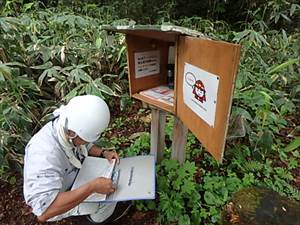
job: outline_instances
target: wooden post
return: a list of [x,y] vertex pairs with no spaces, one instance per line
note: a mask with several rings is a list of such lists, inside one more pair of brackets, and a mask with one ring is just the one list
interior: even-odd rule
[[187,135],[188,129],[182,122],[179,118],[175,116],[173,130],[172,152],[171,158],[177,160],[181,163],[179,164],[183,164],[185,160],[185,146],[187,139]]
[[150,153],[154,155],[156,159],[157,162],[160,162],[163,158],[163,153],[165,146],[165,130],[166,116],[166,112],[158,109],[156,108],[152,108],[151,115],[152,113],[151,124],[151,149]]

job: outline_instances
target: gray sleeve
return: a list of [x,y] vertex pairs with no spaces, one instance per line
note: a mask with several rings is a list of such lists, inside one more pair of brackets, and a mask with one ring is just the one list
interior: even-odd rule
[[33,178],[28,181],[28,186],[29,186],[28,190],[27,190],[29,194],[25,197],[27,204],[32,208],[32,212],[36,215],[39,216],[43,214],[55,199],[57,196],[62,186],[62,183],[59,177],[54,173],[50,171],[45,171],[44,175],[43,173],[37,175]]
[[59,161],[55,156],[55,154],[26,154],[24,162],[24,195],[26,203],[31,207],[34,214],[38,216],[44,213],[51,204],[55,199],[62,188],[63,184],[63,176],[61,172],[61,166],[59,165]]

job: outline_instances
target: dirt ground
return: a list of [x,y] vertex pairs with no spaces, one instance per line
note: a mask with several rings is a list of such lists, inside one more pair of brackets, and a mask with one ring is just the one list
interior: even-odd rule
[[[39,222],[26,205],[24,201],[22,190],[23,180],[21,175],[16,175],[18,181],[13,185],[0,179],[0,225],[85,225],[86,223],[84,217],[75,217],[67,219],[57,222],[47,223],[43,223]],[[145,213],[137,211],[133,206],[125,217],[119,220],[121,221],[110,225],[157,225],[156,221],[156,216],[155,212],[149,212]]]

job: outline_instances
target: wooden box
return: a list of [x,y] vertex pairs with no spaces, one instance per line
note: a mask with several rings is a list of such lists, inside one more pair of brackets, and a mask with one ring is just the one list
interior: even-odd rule
[[[129,72],[130,94],[133,97],[156,107],[171,113],[178,117],[199,140],[202,144],[218,161],[222,161],[230,113],[233,92],[236,74],[239,62],[240,52],[240,45],[220,41],[212,40],[201,33],[181,27],[175,26],[142,26],[127,26],[105,27],[106,30],[124,33],[126,36],[128,68]],[[172,85],[168,76],[173,73],[174,77],[174,89],[168,90],[168,86]],[[173,91],[173,100],[171,97]],[[166,93],[166,97],[162,96]]]

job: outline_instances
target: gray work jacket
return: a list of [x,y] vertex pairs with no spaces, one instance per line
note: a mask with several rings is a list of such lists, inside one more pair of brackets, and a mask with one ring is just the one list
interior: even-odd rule
[[49,122],[38,132],[34,135],[27,145],[25,150],[24,165],[24,184],[23,188],[25,201],[31,207],[34,214],[40,216],[51,204],[59,193],[68,190],[72,185],[78,171],[78,169],[71,164],[58,141],[56,130],[56,126],[57,120]]

